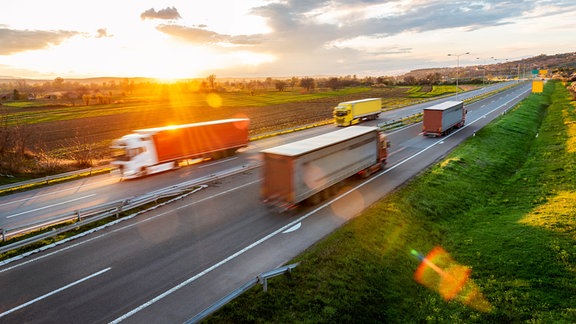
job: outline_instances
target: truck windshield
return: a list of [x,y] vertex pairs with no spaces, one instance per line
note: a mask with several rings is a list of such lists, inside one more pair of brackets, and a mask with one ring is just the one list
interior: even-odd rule
[[131,148],[127,149],[123,148],[118,148],[113,150],[113,158],[118,161],[129,161],[138,155],[145,151],[145,149],[141,147],[137,148]]
[[340,117],[345,116],[347,115],[347,111],[337,111],[336,114],[336,116]]

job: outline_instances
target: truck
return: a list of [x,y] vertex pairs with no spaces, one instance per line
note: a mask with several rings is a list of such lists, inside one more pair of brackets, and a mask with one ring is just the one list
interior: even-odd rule
[[249,118],[236,118],[179,125],[136,130],[132,133],[113,141],[111,147],[114,151],[112,165],[117,166],[123,178],[128,179],[140,177],[177,168],[180,161],[199,158],[220,158],[233,155],[239,149],[247,146],[249,140],[248,136]]
[[377,119],[382,109],[382,102],[381,98],[366,98],[368,99],[363,99],[351,101],[341,102],[334,108],[333,113],[336,126],[349,126],[357,124],[364,119],[369,120]]
[[463,105],[463,101],[446,101],[423,109],[423,118],[422,135],[432,137],[442,136],[457,128],[464,126],[465,122],[465,117],[467,112]]
[[338,184],[358,173],[361,177],[366,177],[383,168],[387,160],[389,143],[385,135],[378,127],[358,126],[353,126],[314,137],[278,146],[261,151],[263,166],[263,179],[261,189],[262,200],[266,205],[276,207],[283,211],[296,207],[301,203],[318,203],[334,194]]

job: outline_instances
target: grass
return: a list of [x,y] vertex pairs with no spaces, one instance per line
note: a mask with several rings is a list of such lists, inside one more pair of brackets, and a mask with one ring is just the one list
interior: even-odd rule
[[456,86],[452,85],[434,85],[430,91],[422,91],[422,87],[413,87],[410,91],[409,98],[430,98],[439,96],[456,92]]
[[[561,83],[548,82],[543,95],[532,95],[516,108],[484,128],[437,164],[290,262],[300,261],[301,265],[292,272],[291,278],[281,277],[270,280],[267,293],[256,287],[226,306],[208,319],[207,323],[285,323],[292,322],[315,323],[354,323],[377,322],[404,323],[576,323],[576,194],[575,157],[571,147],[576,135],[571,129],[576,117],[576,108]],[[458,296],[449,300],[444,299],[437,289],[430,289],[416,282],[414,274],[421,262],[410,253],[413,248],[425,255],[438,246],[442,247],[460,268],[471,272],[470,278]],[[476,297],[483,296],[488,306],[462,299],[472,286],[478,288]],[[444,260],[430,259],[450,265],[445,254]]]

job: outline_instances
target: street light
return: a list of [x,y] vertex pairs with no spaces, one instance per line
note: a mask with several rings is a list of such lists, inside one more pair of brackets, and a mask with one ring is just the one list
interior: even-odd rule
[[464,55],[471,54],[468,52],[460,54],[448,54],[448,56],[456,56],[457,58],[457,69],[456,86],[456,100],[458,100],[459,87],[458,83],[459,79],[459,57]]
[[[482,85],[484,88],[485,84],[485,75],[486,65],[485,61],[484,61],[482,69],[483,73],[482,80]],[[480,58],[475,58],[478,60],[480,60]]]

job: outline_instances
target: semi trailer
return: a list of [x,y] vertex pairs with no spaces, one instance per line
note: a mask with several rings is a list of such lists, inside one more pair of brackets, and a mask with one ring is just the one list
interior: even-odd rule
[[370,120],[377,119],[382,109],[382,100],[379,98],[369,98],[360,100],[348,101],[339,103],[333,110],[333,114],[336,126],[349,126],[357,124],[363,119]]
[[423,119],[422,134],[426,136],[433,137],[442,136],[457,128],[464,126],[467,111],[464,108],[462,101],[448,101],[423,109]]
[[278,207],[282,210],[290,209],[305,201],[316,203],[329,196],[334,192],[335,185],[356,174],[366,177],[379,170],[385,165],[387,159],[389,143],[385,135],[378,127],[354,126],[314,137],[264,150],[262,152],[263,167],[262,198],[265,204]]
[[118,167],[123,178],[130,179],[165,171],[178,167],[179,161],[200,158],[220,158],[232,155],[239,149],[247,146],[248,138],[249,118],[237,118],[172,126],[143,129],[137,130],[114,141],[110,147],[115,151],[113,164]]

